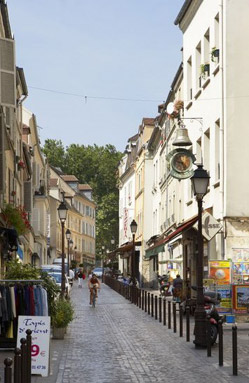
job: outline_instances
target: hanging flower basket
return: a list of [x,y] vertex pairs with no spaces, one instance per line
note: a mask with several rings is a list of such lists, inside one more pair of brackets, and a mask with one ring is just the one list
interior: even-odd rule
[[25,210],[24,207],[18,206],[20,207],[16,207],[10,204],[6,204],[3,209],[1,213],[1,215],[3,218],[6,224],[6,226],[10,228],[14,227],[19,235],[22,235],[26,233],[31,227],[30,223],[28,219],[28,214]]
[[19,171],[20,169],[24,169],[25,167],[25,163],[21,160],[19,160],[18,163],[18,167]]

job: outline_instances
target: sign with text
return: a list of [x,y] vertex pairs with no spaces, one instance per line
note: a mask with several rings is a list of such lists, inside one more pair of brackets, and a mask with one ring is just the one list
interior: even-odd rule
[[32,370],[32,374],[38,374],[44,376],[48,376],[49,366],[49,352],[50,330],[50,316],[19,316],[18,319],[17,345],[20,349],[20,342],[21,338],[26,338],[26,330],[29,329],[32,331],[32,344],[31,348]]
[[[207,212],[204,212],[202,215],[202,235],[209,241],[221,230],[222,226],[212,215]],[[192,227],[195,228],[197,231],[198,229],[198,223],[197,223]]]

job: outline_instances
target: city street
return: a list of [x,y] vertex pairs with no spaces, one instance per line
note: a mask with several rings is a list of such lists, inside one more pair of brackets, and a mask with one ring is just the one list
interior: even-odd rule
[[213,346],[211,359],[206,357],[206,350],[196,350],[193,344],[193,335],[190,343],[163,325],[108,287],[103,284],[99,297],[96,308],[89,307],[89,299],[86,281],[84,281],[84,288],[80,290],[75,282],[71,297],[75,307],[75,318],[69,327],[64,340],[51,340],[51,372],[48,378],[32,377],[32,383],[47,383],[98,382],[102,383],[119,382],[179,382],[183,377],[186,382],[200,382],[208,377],[213,383],[232,382],[244,382],[249,381],[248,359],[246,349],[248,338],[248,331],[243,330],[239,332],[238,343],[243,346],[243,352],[239,351],[239,377],[232,377],[231,350],[231,327],[224,331],[225,356],[224,367],[218,367],[218,346]]

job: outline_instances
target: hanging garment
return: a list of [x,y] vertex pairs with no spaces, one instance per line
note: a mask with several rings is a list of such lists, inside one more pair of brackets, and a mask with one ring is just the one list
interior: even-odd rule
[[41,286],[42,300],[42,315],[44,316],[48,316],[48,310],[47,295],[47,291],[42,287]]
[[14,286],[13,286],[11,287],[10,287],[11,303],[12,311],[14,319],[15,317],[16,319],[16,308],[15,299],[15,295]]
[[30,308],[30,315],[33,316],[35,315],[35,303],[34,292],[34,288],[33,286],[29,286],[29,296],[30,304],[29,302]]

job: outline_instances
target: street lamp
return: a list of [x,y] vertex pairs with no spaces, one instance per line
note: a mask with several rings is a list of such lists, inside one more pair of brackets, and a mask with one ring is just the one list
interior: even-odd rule
[[67,248],[68,246],[68,255],[67,253],[68,257],[67,256],[68,260],[67,274],[69,278],[69,247],[71,236],[71,232],[68,228],[66,231],[67,246],[68,244]]
[[104,260],[103,256],[105,247],[103,244],[102,249],[102,283],[104,280]]
[[[136,284],[135,281],[135,236],[137,229],[137,224],[134,218],[130,225],[130,227],[132,235],[133,240],[132,255],[131,275],[132,288],[133,290]],[[132,301],[134,304],[134,289],[133,292],[132,297]]]
[[73,241],[74,240],[70,239],[69,244],[70,251],[69,256],[70,264],[71,266],[71,257],[73,245]]
[[198,246],[198,253],[196,257],[196,273],[197,295],[197,303],[195,311],[195,338],[194,342],[196,346],[202,347],[206,346],[207,342],[206,337],[206,313],[204,307],[203,277],[203,247],[202,224],[202,204],[203,198],[207,191],[210,178],[206,170],[203,169],[203,165],[199,164],[194,172],[194,174],[191,178],[192,185],[193,191],[195,196],[198,204],[198,232],[197,236]]
[[65,253],[64,255],[65,249],[65,235],[64,233],[65,223],[67,216],[67,210],[68,210],[64,202],[65,201],[62,201],[59,206],[57,210],[58,212],[59,218],[61,222],[62,232],[62,258],[61,285],[61,296],[64,297],[65,291]]
[[[115,250],[114,249],[115,239],[116,238],[112,237],[111,242],[111,251]],[[113,270],[113,255],[112,253],[111,260],[111,267]]]

